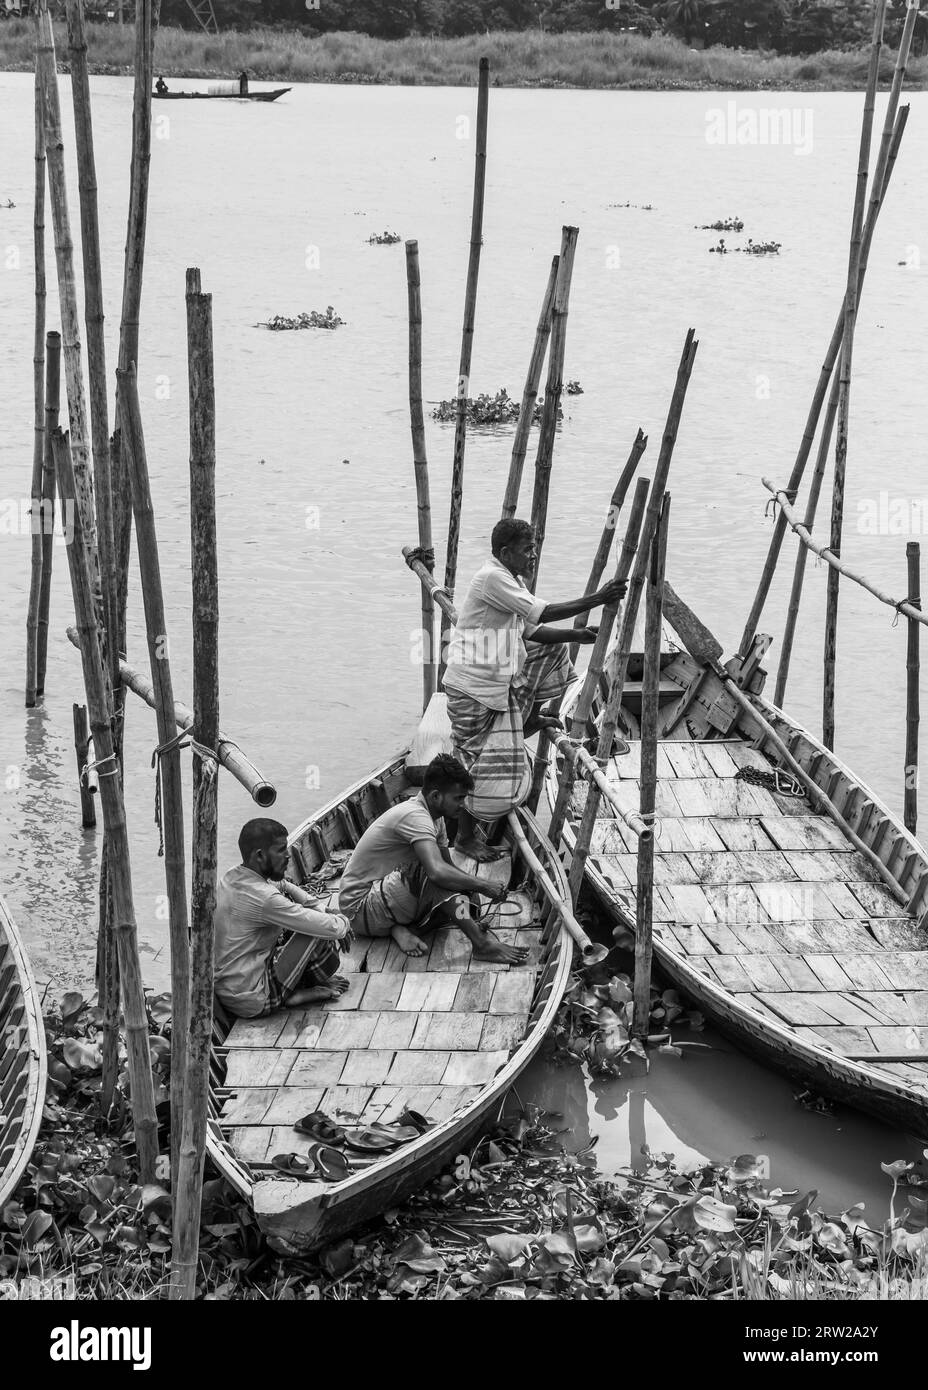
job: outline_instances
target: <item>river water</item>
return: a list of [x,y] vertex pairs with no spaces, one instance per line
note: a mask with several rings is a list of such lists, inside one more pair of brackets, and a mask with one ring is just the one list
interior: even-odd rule
[[[415,722],[421,683],[413,652],[419,595],[398,553],[417,534],[406,399],[406,302],[403,246],[368,245],[368,236],[388,229],[420,241],[424,334],[424,393],[430,403],[455,392],[473,172],[472,91],[306,85],[275,104],[156,104],[139,378],[178,696],[191,694],[184,269],[197,264],[213,301],[216,346],[223,723],[280,791],[274,813],[291,825],[403,744]],[[645,93],[492,91],[486,208],[471,390],[520,394],[544,285],[563,222],[580,226],[568,332],[567,375],[579,380],[557,442],[540,593],[561,598],[581,591],[610,492],[639,423],[652,439],[642,467],[652,471],[684,334],[693,324],[701,341],[673,466],[670,576],[729,649],[735,649],[769,534],[761,474],[785,484],[844,285],[861,98],[843,94]],[[99,835],[79,830],[70,705],[81,696],[79,659],[62,634],[71,607],[63,546],[56,548],[46,703],[32,712],[21,708],[29,539],[15,520],[29,487],[32,429],[32,80],[27,74],[0,74],[0,205],[0,278],[0,507],[0,786],[0,884],[31,951],[37,975],[57,987],[91,978]],[[648,1078],[584,1087],[579,1073],[534,1074],[530,1086],[596,1135],[607,1171],[641,1147],[707,1157],[768,1151],[775,1182],[817,1186],[832,1203],[886,1199],[878,1160],[918,1154],[912,1141],[844,1111],[827,1118],[800,1110],[787,1083],[713,1040],[713,1051],[657,1060]],[[918,94],[873,250],[856,341],[844,555],[898,596],[905,595],[905,543],[925,525],[928,345],[925,340],[928,95]],[[898,810],[903,786],[905,633],[887,611],[848,584],[842,588],[838,692],[838,751]],[[167,985],[165,892],[153,818],[153,715],[132,700],[127,721],[128,809],[145,980],[156,989]],[[110,371],[115,367],[131,133],[131,80],[92,79]],[[481,560],[503,491],[511,434],[476,432],[467,441],[461,577]],[[814,730],[819,728],[824,571],[812,564],[788,704]],[[437,543],[446,523],[453,430],[427,422]],[[346,324],[335,332],[268,333],[255,323],[332,304]],[[709,255],[719,236],[698,226],[736,214],[746,225],[726,243],[779,241],[779,256]],[[235,781],[222,780],[221,860],[233,861],[238,828],[253,806]],[[129,654],[145,670],[141,596],[133,571]],[[78,215],[68,90],[62,81],[72,213]],[[786,567],[762,626],[780,632]],[[57,320],[56,280],[49,251],[49,325]]]

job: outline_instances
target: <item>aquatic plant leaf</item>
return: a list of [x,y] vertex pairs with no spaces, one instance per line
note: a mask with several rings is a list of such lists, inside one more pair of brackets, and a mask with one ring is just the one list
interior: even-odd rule
[[100,1203],[106,1202],[111,1198],[116,1186],[115,1177],[99,1174],[93,1176],[87,1180],[86,1187],[93,1197]]
[[97,1046],[78,1039],[69,1038],[64,1040],[62,1051],[65,1063],[72,1069],[96,1069],[102,1065],[102,1053]]
[[531,1249],[531,1242],[528,1237],[516,1234],[501,1233],[493,1236],[486,1237],[486,1243],[490,1250],[499,1258],[509,1263],[518,1259]]
[[896,1182],[915,1166],[913,1163],[900,1159],[887,1164],[881,1163],[881,1169]]
[[765,1163],[756,1156],[751,1154],[742,1154],[733,1158],[727,1172],[728,1181],[735,1185],[747,1183],[763,1178],[766,1170]]
[[341,1241],[329,1246],[320,1253],[320,1263],[327,1274],[332,1278],[338,1278],[346,1273],[352,1267],[355,1262],[353,1242],[349,1237]]
[[147,1000],[148,1010],[153,1020],[159,1024],[164,1024],[172,1018],[172,997],[169,991],[151,997]]
[[581,1253],[592,1253],[602,1248],[605,1243],[605,1239],[598,1227],[592,1224],[584,1223],[582,1224],[575,1224],[573,1232],[577,1250]]
[[788,1212],[789,1217],[798,1217],[806,1213],[818,1195],[818,1191],[815,1189],[809,1191],[790,1206]]
[[23,1225],[20,1232],[23,1245],[28,1249],[33,1248],[49,1231],[53,1225],[53,1218],[48,1212],[37,1209],[31,1213]]
[[550,1255],[569,1261],[573,1260],[576,1247],[575,1243],[567,1233],[547,1231],[537,1237],[537,1242],[540,1248],[544,1250]]
[[658,1053],[665,1055],[672,1055],[678,1058],[682,1058],[684,1054],[680,1047],[666,1042],[658,1047]]
[[824,1249],[834,1254],[846,1255],[848,1250],[846,1235],[839,1225],[833,1222],[824,1222],[821,1228],[816,1234],[816,1242]]
[[63,1023],[73,1020],[81,1011],[85,1004],[85,1000],[82,994],[76,991],[69,991],[63,997],[60,1003],[61,1018]]
[[150,1184],[146,1184],[142,1187],[139,1200],[142,1209],[146,1210],[151,1206],[160,1201],[167,1199],[170,1203],[170,1194],[159,1184],[154,1183]]
[[733,1205],[728,1205],[709,1195],[704,1195],[692,1199],[678,1207],[674,1217],[674,1225],[679,1229],[692,1234],[703,1231],[726,1233],[736,1230],[735,1219],[738,1209]]

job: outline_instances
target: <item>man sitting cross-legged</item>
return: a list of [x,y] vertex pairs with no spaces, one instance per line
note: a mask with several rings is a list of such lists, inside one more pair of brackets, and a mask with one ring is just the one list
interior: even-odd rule
[[246,1018],[261,1017],[280,1007],[294,1007],[336,999],[348,986],[348,979],[338,974],[339,952],[348,953],[353,936],[347,919],[339,913],[317,910],[308,894],[284,878],[288,860],[287,829],[273,819],[257,818],[245,823],[238,840],[243,862],[230,870],[219,880],[215,918],[215,992],[221,1004],[234,1015]]
[[457,926],[467,935],[477,959],[513,965],[523,963],[528,952],[523,948],[506,945],[474,918],[467,895],[479,893],[497,903],[506,897],[506,888],[459,870],[451,859],[443,817],[457,817],[474,782],[461,763],[448,754],[440,754],[427,765],[421,791],[415,797],[390,807],[363,833],[346,866],[339,891],[339,904],[358,936],[391,937],[408,956],[422,956],[428,948],[422,937],[439,926]]

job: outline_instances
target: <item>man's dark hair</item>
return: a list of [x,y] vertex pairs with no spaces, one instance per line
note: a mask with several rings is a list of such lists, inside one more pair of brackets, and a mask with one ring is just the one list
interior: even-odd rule
[[534,538],[534,531],[529,522],[514,518],[505,518],[496,523],[491,534],[491,549],[494,556],[498,557],[505,546],[524,540],[530,540]]
[[436,756],[426,767],[423,782],[423,792],[427,794],[431,791],[448,791],[459,786],[469,793],[474,787],[474,780],[461,762],[450,754],[443,753]]
[[286,840],[288,833],[286,827],[279,822],[269,818],[256,818],[247,822],[241,829],[238,840],[239,851],[245,864],[255,851],[266,849],[275,841],[282,837]]

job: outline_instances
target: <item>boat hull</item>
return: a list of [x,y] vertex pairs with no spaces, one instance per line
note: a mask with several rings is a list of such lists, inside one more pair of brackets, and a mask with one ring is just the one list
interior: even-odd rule
[[293,88],[286,87],[265,92],[250,93],[243,95],[239,93],[220,93],[172,92],[160,93],[156,91],[152,92],[152,100],[222,100],[264,102],[274,102]]
[[0,1208],[14,1190],[30,1158],[42,1120],[47,1076],[47,1059],[45,1034],[35,982],[29,962],[13,918],[0,897]]

